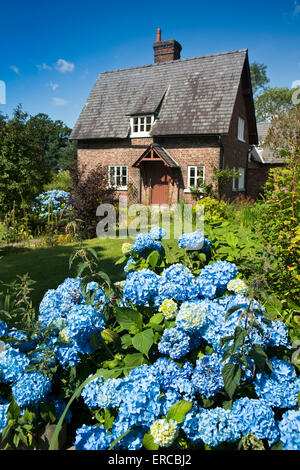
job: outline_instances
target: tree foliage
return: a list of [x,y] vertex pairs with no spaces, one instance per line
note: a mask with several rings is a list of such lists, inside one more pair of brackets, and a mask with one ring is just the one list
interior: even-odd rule
[[257,92],[265,89],[267,84],[271,81],[270,80],[267,75],[267,66],[261,63],[259,63],[253,62],[250,68],[251,78],[253,93],[256,94]]
[[43,191],[43,186],[51,180],[51,176],[61,168],[65,168],[73,163],[76,157],[76,149],[74,143],[70,144],[68,140],[71,130],[60,121],[53,121],[45,114],[39,114],[35,116],[29,116],[19,104],[10,120],[7,116],[0,115],[0,213],[4,215],[10,211],[15,203],[16,211],[29,206],[36,195]]
[[268,88],[262,93],[255,97],[255,101],[256,115],[258,121],[260,122],[269,120],[279,115],[279,113],[293,109],[295,106],[292,100],[292,96],[296,89],[290,89],[286,87],[280,88],[275,87],[273,88]]

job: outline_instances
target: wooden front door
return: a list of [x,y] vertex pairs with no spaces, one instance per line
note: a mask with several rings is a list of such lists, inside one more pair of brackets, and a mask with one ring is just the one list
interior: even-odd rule
[[168,201],[168,187],[169,181],[167,167],[163,163],[159,162],[153,162],[145,164],[146,179],[148,180],[148,184],[150,191],[150,204],[166,204]]

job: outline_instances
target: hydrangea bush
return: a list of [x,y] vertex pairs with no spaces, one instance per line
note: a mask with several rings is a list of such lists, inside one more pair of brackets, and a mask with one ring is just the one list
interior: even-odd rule
[[56,289],[48,291],[41,302],[35,327],[28,331],[18,331],[4,321],[0,322],[0,428],[3,447],[38,447],[36,436],[45,425],[56,423],[58,432],[64,422],[69,428],[66,447],[74,445],[76,450],[138,449],[230,449],[251,448],[295,450],[300,448],[299,404],[300,381],[297,368],[291,363],[292,351],[286,326],[278,321],[272,321],[262,305],[251,295],[246,282],[239,277],[238,267],[226,261],[210,261],[210,242],[199,232],[183,235],[178,242],[180,249],[199,252],[204,255],[206,265],[199,270],[181,263],[167,264],[162,241],[165,232],[155,227],[147,235],[140,234],[133,244],[124,243],[120,263],[126,264],[125,282],[100,284],[94,281],[85,282],[82,278],[68,278]]
[[58,216],[69,209],[70,209],[69,201],[70,199],[70,193],[62,190],[58,190],[54,189],[43,193],[36,197],[36,202],[33,206],[33,211],[37,213],[40,219],[42,220],[50,216]]

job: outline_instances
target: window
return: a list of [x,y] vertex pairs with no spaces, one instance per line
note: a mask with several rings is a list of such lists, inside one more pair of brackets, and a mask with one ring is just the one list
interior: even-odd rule
[[232,187],[233,191],[244,191],[245,189],[245,169],[243,168],[237,168],[239,169],[233,168],[234,171],[238,171],[239,172],[239,176],[234,176],[233,179],[233,183]]
[[154,115],[146,115],[144,116],[140,116],[132,117],[131,120],[131,136],[137,136],[141,137],[145,136],[149,136],[150,131],[153,123],[154,121]]
[[187,190],[185,191],[189,192],[191,188],[201,187],[204,183],[205,173],[205,167],[203,166],[188,166],[188,171]]
[[239,117],[238,122],[238,140],[245,142],[245,123],[244,119],[243,119]]
[[127,166],[109,166],[108,171],[108,179],[109,187],[114,188],[120,190],[127,190],[127,181],[128,175]]

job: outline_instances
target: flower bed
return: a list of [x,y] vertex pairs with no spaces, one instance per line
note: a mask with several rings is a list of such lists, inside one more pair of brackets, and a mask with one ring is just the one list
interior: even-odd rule
[[278,321],[272,321],[265,310],[248,290],[246,282],[239,278],[238,267],[226,261],[210,262],[210,242],[198,233],[183,235],[177,243],[182,250],[192,250],[193,260],[198,256],[200,264],[192,270],[180,263],[168,265],[161,240],[165,232],[155,227],[148,235],[139,235],[133,244],[124,243],[122,263],[126,263],[126,281],[112,285],[105,277],[105,284],[68,278],[55,290],[47,291],[41,303],[36,324],[24,333],[0,321],[0,430],[4,449],[20,446],[38,448],[38,436],[47,425],[57,423],[57,435],[63,422],[68,425],[68,446],[74,445],[76,450],[138,449],[267,449],[271,448],[300,449],[300,412],[298,408],[298,394],[300,390],[298,371],[290,361],[292,353],[286,326]]

